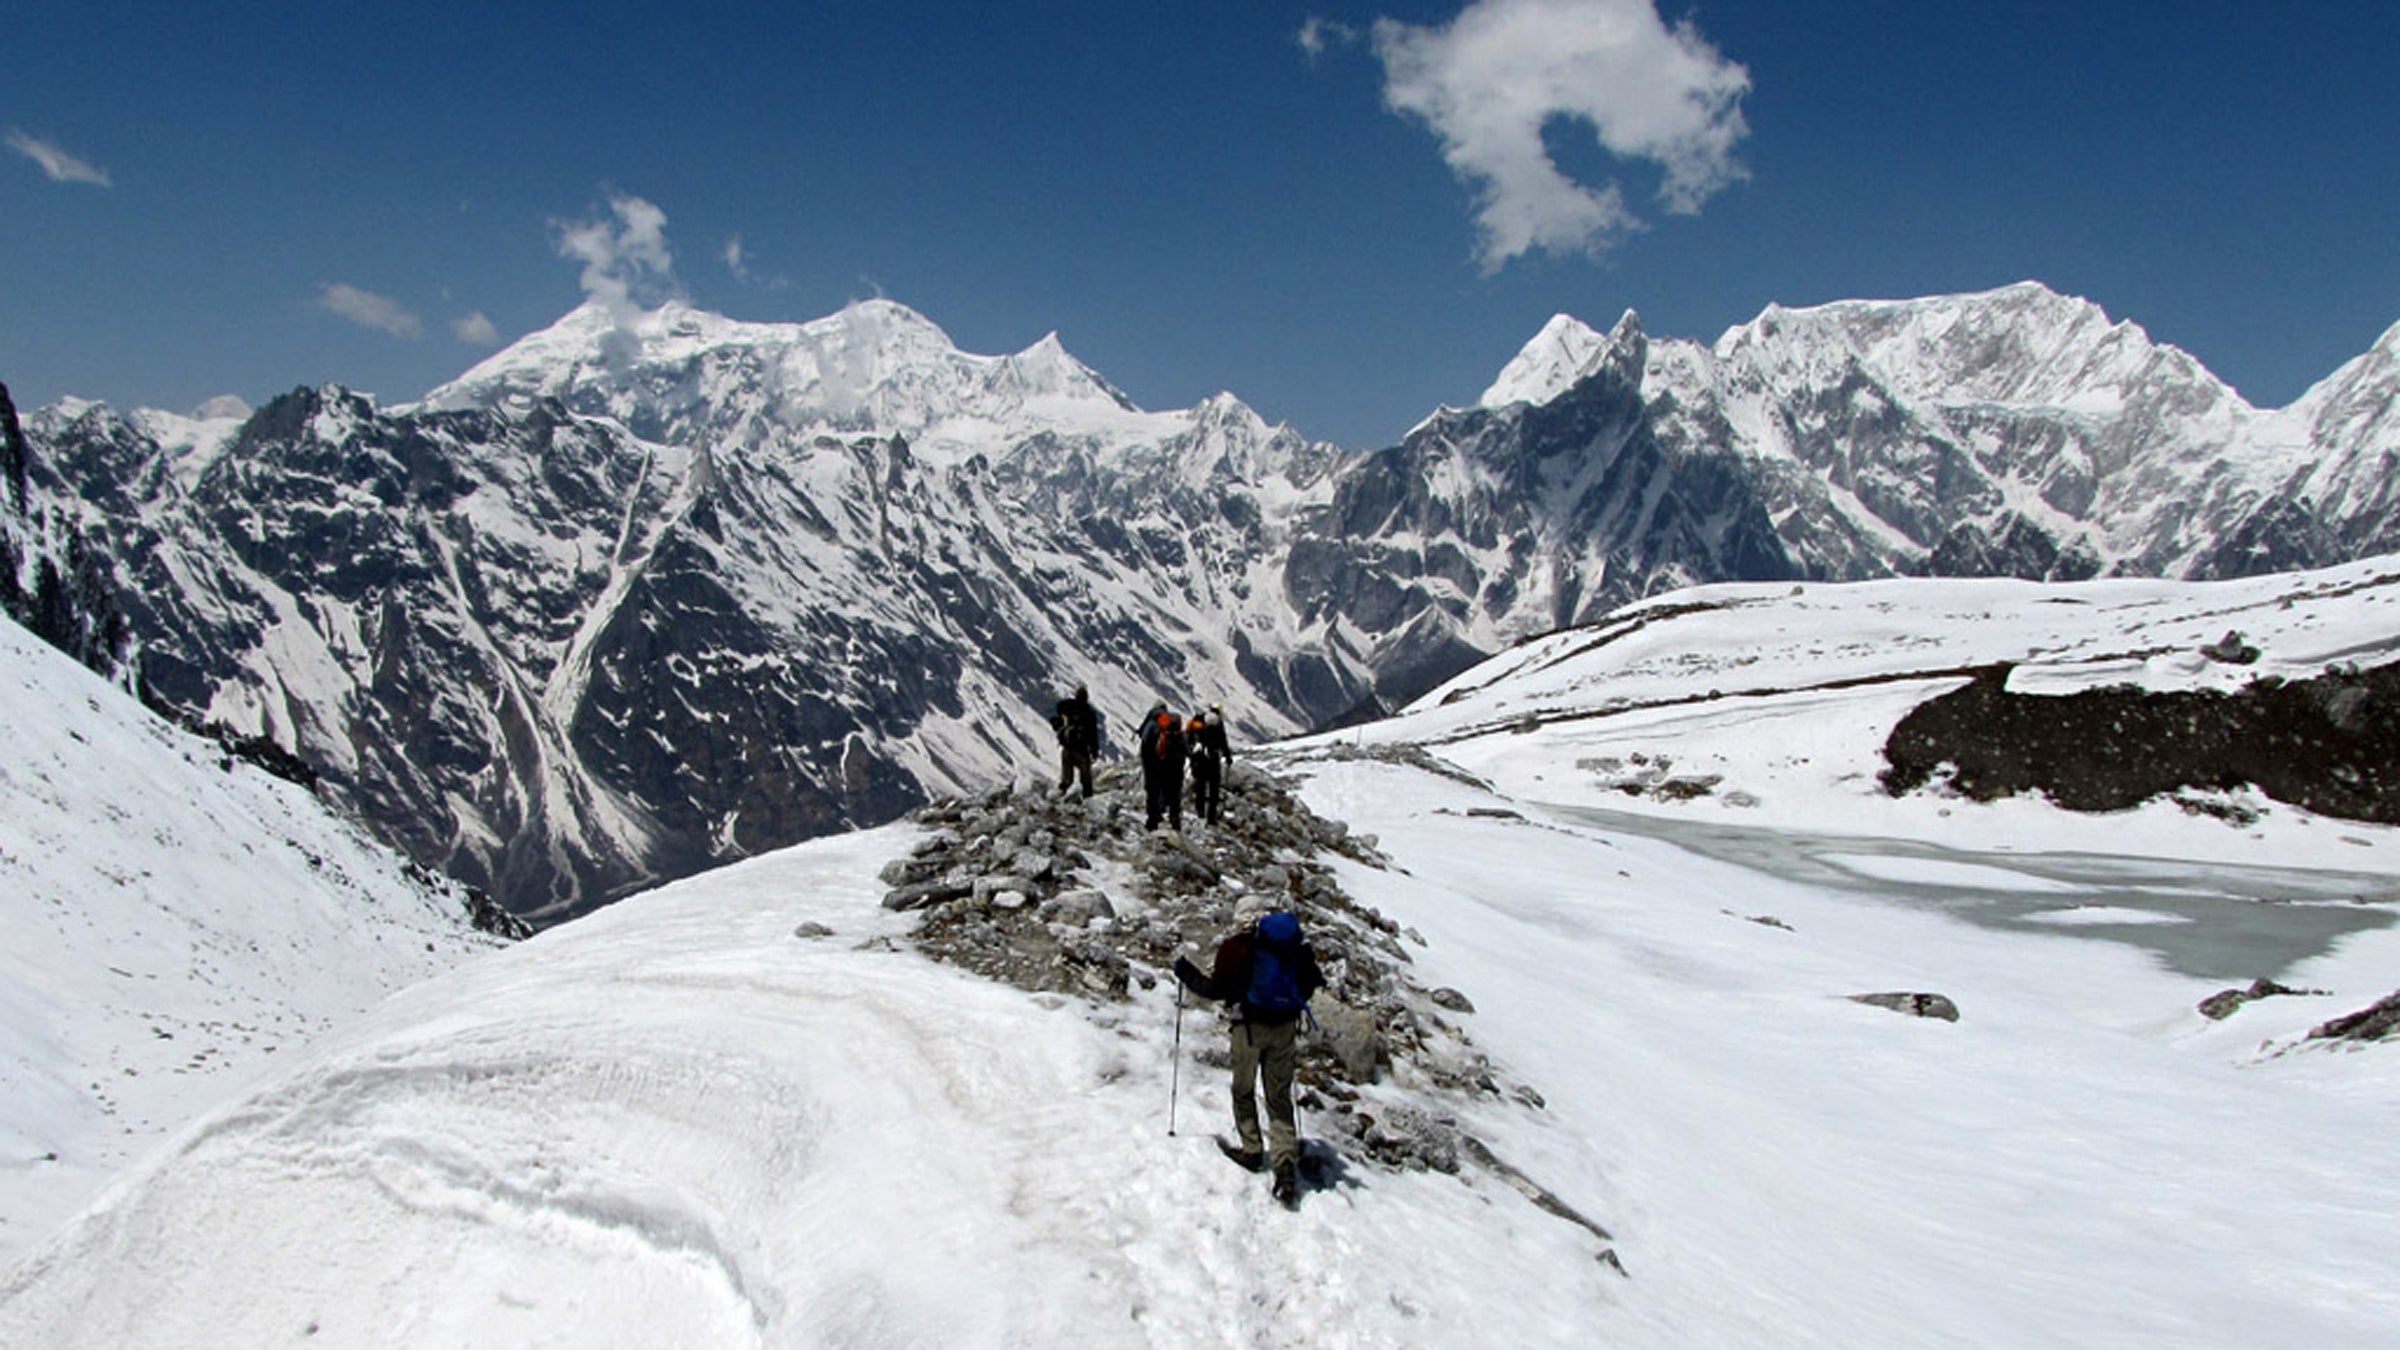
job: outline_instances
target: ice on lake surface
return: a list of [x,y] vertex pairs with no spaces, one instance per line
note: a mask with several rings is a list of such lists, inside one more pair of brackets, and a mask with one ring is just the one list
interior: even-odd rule
[[2389,876],[2373,873],[2066,853],[1973,852],[1910,840],[1805,833],[1561,804],[1550,808],[1561,816],[1617,832],[1657,839],[1705,856],[1789,881],[1940,911],[1985,927],[2118,942],[2148,950],[2177,974],[2237,982],[2276,977],[2302,962],[2325,954],[2348,935],[2392,925],[2400,916],[2400,899]]

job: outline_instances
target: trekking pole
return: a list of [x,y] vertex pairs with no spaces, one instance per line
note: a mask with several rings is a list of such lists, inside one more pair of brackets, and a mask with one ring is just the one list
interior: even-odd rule
[[1174,1045],[1171,1062],[1170,1114],[1168,1135],[1173,1138],[1176,1134],[1175,1122],[1179,1093],[1181,1015],[1183,1008],[1183,984],[1178,978],[1177,985]]

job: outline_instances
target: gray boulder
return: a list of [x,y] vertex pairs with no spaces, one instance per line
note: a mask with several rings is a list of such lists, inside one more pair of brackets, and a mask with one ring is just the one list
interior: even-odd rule
[[976,881],[952,877],[942,877],[897,887],[887,894],[883,901],[884,908],[896,911],[904,911],[926,907],[972,896],[976,889]]
[[1064,892],[1044,904],[1039,912],[1042,918],[1078,926],[1088,925],[1093,919],[1117,917],[1117,911],[1106,895],[1097,889],[1080,888]]
[[1955,1022],[1960,1018],[1959,1010],[1951,998],[1935,993],[1911,992],[1890,992],[1851,995],[1852,1001],[1906,1013],[1919,1017]]
[[1345,1078],[1352,1083],[1367,1084],[1376,1081],[1383,1046],[1374,1015],[1369,1011],[1351,1006],[1328,993],[1321,992],[1311,1001],[1310,1008],[1317,1025],[1316,1037],[1341,1064]]

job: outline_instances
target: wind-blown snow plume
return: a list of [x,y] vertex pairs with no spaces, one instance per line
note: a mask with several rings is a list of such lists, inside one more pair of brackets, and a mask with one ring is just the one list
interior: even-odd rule
[[646,199],[620,193],[609,200],[611,218],[554,223],[559,254],[583,263],[580,283],[587,296],[604,308],[619,334],[625,334],[646,308],[677,296],[672,257],[665,238],[666,214]]
[[1751,82],[1746,68],[1721,56],[1689,21],[1667,26],[1650,0],[1478,0],[1444,28],[1425,28],[1385,18],[1376,24],[1373,43],[1387,70],[1386,101],[1394,111],[1420,117],[1441,141],[1446,162],[1476,189],[1480,261],[1491,271],[1532,250],[1600,255],[1641,224],[1617,184],[1582,185],[1562,173],[1543,141],[1544,128],[1559,117],[1589,123],[1604,150],[1619,160],[1650,160],[1665,171],[1661,202],[1668,211],[1693,214],[1710,195],[1746,175],[1732,151],[1748,130],[1739,105]]

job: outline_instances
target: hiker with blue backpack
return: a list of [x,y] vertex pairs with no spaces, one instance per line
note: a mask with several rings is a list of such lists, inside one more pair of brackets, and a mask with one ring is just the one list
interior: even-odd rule
[[[1300,1022],[1310,997],[1324,985],[1319,965],[1293,912],[1272,909],[1262,897],[1248,896],[1236,908],[1237,930],[1220,944],[1211,970],[1204,974],[1188,958],[1178,957],[1173,968],[1180,983],[1199,997],[1231,1004],[1232,1107],[1238,1142],[1219,1141],[1220,1147],[1235,1161],[1253,1172],[1272,1168],[1274,1197],[1289,1206],[1299,1197],[1299,1144],[1293,1098]],[[1268,1117],[1263,1149],[1255,1086],[1263,1075]]]

